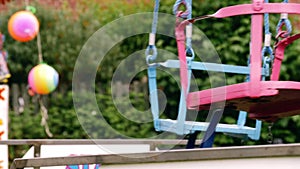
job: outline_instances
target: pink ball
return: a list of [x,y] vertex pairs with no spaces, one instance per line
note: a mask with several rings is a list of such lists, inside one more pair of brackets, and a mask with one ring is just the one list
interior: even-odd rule
[[21,11],[17,12],[10,17],[8,24],[8,30],[10,35],[16,40],[22,42],[26,42],[31,40],[35,38],[39,31],[39,22],[36,17],[32,12],[26,11]]

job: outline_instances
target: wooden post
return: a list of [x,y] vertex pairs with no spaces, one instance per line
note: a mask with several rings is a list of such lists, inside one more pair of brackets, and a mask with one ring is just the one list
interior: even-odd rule
[[[41,153],[41,145],[39,144],[34,144],[34,157],[40,157]],[[40,167],[34,167],[34,169],[40,169]]]

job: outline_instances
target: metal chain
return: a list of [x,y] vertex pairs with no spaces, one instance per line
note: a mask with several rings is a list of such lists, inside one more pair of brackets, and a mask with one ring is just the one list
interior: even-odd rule
[[273,142],[273,138],[274,140],[272,132],[273,122],[271,123],[269,123],[268,128],[267,142],[270,144],[274,143]]

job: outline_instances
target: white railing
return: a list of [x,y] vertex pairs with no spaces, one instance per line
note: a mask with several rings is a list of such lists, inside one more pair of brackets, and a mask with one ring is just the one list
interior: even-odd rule
[[[19,158],[14,159],[10,169],[16,169],[28,167],[34,167],[36,168],[50,166],[63,166],[68,165],[91,164],[100,164],[104,165],[117,164],[151,163],[173,162],[184,161],[216,160],[233,159],[257,158],[280,157],[300,157],[300,144],[278,144],[276,145],[246,146],[232,147],[209,148],[203,149],[184,149],[161,151],[151,151],[143,153],[119,154],[91,155],[62,157],[38,158],[23,159]],[[48,145],[91,144],[148,144],[154,147],[158,145],[169,144],[186,144],[186,140],[143,140],[145,139],[135,140],[111,139],[113,140],[14,140],[0,141],[0,144],[15,145],[22,145],[27,144],[39,147],[42,145]]]

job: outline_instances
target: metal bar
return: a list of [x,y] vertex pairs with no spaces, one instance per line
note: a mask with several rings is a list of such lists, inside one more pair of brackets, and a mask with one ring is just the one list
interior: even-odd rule
[[294,3],[264,3],[262,9],[258,10],[254,10],[253,8],[253,4],[243,4],[225,7],[220,9],[215,13],[210,15],[205,15],[196,17],[188,20],[188,21],[193,23],[197,21],[209,18],[223,18],[241,15],[259,14],[270,13],[281,14],[279,13],[296,14],[300,14],[299,7],[300,9],[300,4]]
[[44,145],[77,145],[98,144],[145,144],[166,145],[171,144],[169,145],[175,144],[179,145],[183,145],[187,144],[187,140],[173,139],[94,139],[96,140],[88,139],[12,139],[10,140],[0,140],[0,145],[39,145],[37,144]]
[[97,155],[79,156],[58,157],[50,158],[14,159],[12,166],[11,164],[11,169],[30,167],[53,166],[58,166],[84,164],[100,164],[104,165],[117,164],[150,163],[168,162],[183,161],[208,160],[229,159],[252,158],[281,157],[289,157],[300,156],[300,144],[283,144],[279,145],[274,145],[252,146],[213,148],[201,149],[192,149],[174,150],[142,153],[122,154]]
[[[193,61],[191,65],[191,69],[196,70],[212,71],[219,72],[231,73],[242,74],[250,74],[250,67],[246,66],[231,65],[223,64],[216,63],[202,62]],[[159,63],[158,64],[164,67],[173,68],[179,68],[179,60],[167,60],[167,61]],[[266,69],[262,68],[262,75],[265,75],[265,70]]]
[[253,6],[253,4],[244,4],[226,7],[222,8],[215,13],[215,14],[210,15],[206,15],[205,18],[211,18],[209,17],[220,18],[224,18],[234,16],[250,14],[258,14],[271,13],[275,13],[279,14],[281,13],[296,14],[300,14],[299,7],[300,9],[300,4],[294,3],[264,3],[262,9],[255,9]]
[[158,93],[156,77],[156,68],[155,66],[153,67],[149,67],[148,70],[148,76],[149,80],[148,82],[150,98],[151,110],[153,116],[154,126],[156,130],[159,130],[158,127],[155,122],[159,119],[159,114]]
[[250,62],[250,75],[249,92],[249,96],[252,98],[256,98],[260,97],[261,87],[260,83],[262,74],[260,74],[262,69],[261,68],[262,61],[261,56],[262,39],[262,35],[263,29],[262,30],[263,20],[263,14],[259,14],[261,15],[252,15],[251,24],[251,33]]
[[[218,123],[215,131],[217,132],[226,133],[236,134],[246,136],[254,140],[256,140],[259,138],[259,134],[257,133],[256,128],[244,126],[239,126],[236,124],[226,124]],[[192,130],[193,131],[206,131],[209,124],[208,122],[202,122],[190,121],[186,121],[185,124],[185,129],[184,133],[186,134],[190,134]],[[176,130],[175,126],[176,126],[177,121],[176,120],[162,119],[160,121],[160,126],[163,131],[175,132]]]

